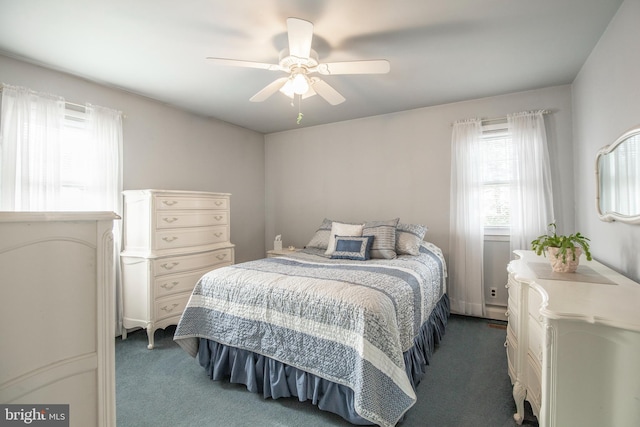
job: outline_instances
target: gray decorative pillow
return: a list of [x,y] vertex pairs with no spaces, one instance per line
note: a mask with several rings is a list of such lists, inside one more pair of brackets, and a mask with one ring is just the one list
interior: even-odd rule
[[325,218],[320,226],[314,235],[306,246],[306,247],[310,247],[323,249],[327,249],[331,231],[333,221]]
[[362,236],[374,236],[374,240],[370,252],[371,258],[392,259],[396,258],[397,256],[395,249],[396,245],[396,228],[399,221],[399,217],[394,219],[385,221],[374,221],[366,222],[363,228]]
[[415,255],[419,255],[419,248],[428,229],[427,227],[423,225],[398,223],[396,230],[396,247],[395,247],[397,254]]

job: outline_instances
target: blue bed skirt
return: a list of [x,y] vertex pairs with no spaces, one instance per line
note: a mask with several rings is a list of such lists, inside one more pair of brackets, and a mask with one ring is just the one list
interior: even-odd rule
[[[227,346],[201,337],[199,345],[198,356],[199,362],[205,369],[212,380],[223,380],[228,378],[231,383],[245,384],[249,391],[262,394],[265,398],[296,397],[301,401],[309,400],[323,410],[336,413],[354,425],[371,425],[371,422],[359,416],[355,411],[353,403],[353,392],[349,387],[329,381],[254,352]],[[423,325],[419,335],[415,338],[413,347],[403,354],[408,377],[415,391],[423,376],[432,354],[444,334],[450,311],[448,295],[444,294],[428,319]]]

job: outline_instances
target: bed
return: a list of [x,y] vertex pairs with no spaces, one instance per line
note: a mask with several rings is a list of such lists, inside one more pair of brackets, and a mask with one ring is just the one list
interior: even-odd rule
[[[274,398],[297,396],[300,401],[309,400],[321,409],[336,413],[354,424],[395,425],[416,402],[415,390],[423,375],[430,356],[443,335],[449,313],[449,303],[446,291],[446,266],[440,249],[421,238],[426,230],[414,233],[416,226],[385,221],[360,224],[361,231],[340,229],[332,224],[342,224],[327,219],[304,250],[289,255],[246,262],[214,270],[206,274],[198,281],[175,332],[174,340],[203,366],[212,380],[225,380],[246,385],[248,390]],[[402,241],[412,243],[402,251]],[[326,235],[327,220],[330,225],[328,239]],[[321,234],[320,245],[313,240]]]

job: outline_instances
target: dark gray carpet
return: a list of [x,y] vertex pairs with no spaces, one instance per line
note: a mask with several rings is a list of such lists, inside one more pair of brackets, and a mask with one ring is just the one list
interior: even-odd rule
[[[276,426],[289,427],[352,426],[340,417],[320,410],[308,402],[300,402],[295,398],[272,400],[247,391],[244,386],[211,381],[198,363],[174,343],[172,338],[175,327],[155,332],[155,350],[148,350],[146,333],[143,329],[131,333],[126,341],[116,337],[116,394],[118,427],[167,426]],[[417,391],[418,401],[408,412],[400,427],[512,427],[517,425],[512,418],[515,409],[508,377],[504,344],[506,332],[503,323],[482,319],[451,315],[445,336],[433,355],[430,366]],[[537,425],[529,410],[524,425]]]

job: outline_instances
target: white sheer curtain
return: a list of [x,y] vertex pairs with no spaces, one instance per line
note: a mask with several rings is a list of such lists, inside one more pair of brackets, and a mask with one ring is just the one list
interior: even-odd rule
[[508,128],[513,144],[513,183],[511,187],[510,216],[511,220],[510,239],[511,250],[520,249],[530,249],[531,241],[547,230],[548,224],[554,221],[553,199],[550,167],[543,111],[536,111],[513,114],[507,116]]
[[[92,175],[88,183],[88,193],[92,195],[95,210],[114,211],[122,217],[122,199],[121,195],[123,188],[122,159],[123,147],[122,114],[118,111],[98,106],[87,104],[86,109],[87,116],[86,120],[88,132],[90,136],[87,140],[92,146],[92,158],[87,160],[92,162],[94,168],[102,173]],[[122,291],[122,286],[119,257],[121,246],[121,221],[116,220],[113,229],[114,239],[116,290],[115,298],[116,304],[116,319],[115,332],[116,336],[121,333],[123,312]]]
[[482,200],[481,196],[482,182],[481,171],[482,153],[481,146],[482,127],[480,119],[473,119],[454,123],[452,137],[451,200],[450,250],[448,271],[449,275],[449,293],[452,311],[460,314],[484,316],[483,265],[484,239],[484,230],[482,216]]
[[87,192],[92,195],[94,208],[98,210],[107,210],[121,213],[122,174],[121,168],[122,160],[122,145],[123,141],[121,112],[89,104],[86,107],[86,120],[88,132],[90,136],[87,141],[91,144],[92,159],[86,159],[91,162],[95,170],[102,171],[102,173],[90,175],[90,180],[87,184]]
[[65,112],[65,102],[62,97],[34,92],[26,88],[3,85],[0,126],[0,210],[19,211],[31,211],[60,210],[59,200],[60,188],[60,148],[62,128]]

